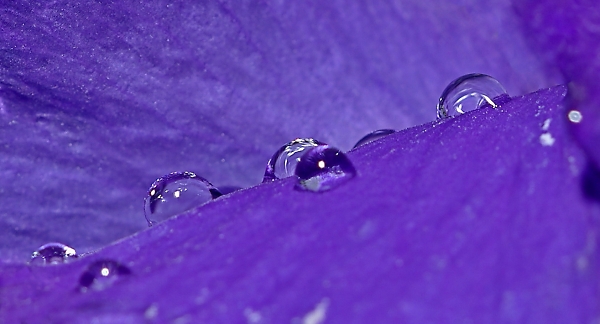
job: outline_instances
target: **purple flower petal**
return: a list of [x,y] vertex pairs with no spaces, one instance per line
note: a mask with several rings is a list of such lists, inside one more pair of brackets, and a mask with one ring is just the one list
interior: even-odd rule
[[574,110],[580,113],[583,118],[570,123],[575,136],[585,149],[595,166],[600,169],[600,95],[600,55],[600,8],[595,1],[587,0],[566,1],[552,0],[542,1],[520,1],[517,6],[524,22],[531,34],[531,41],[544,56],[549,63],[560,68],[566,78],[570,83],[570,94],[569,111]]
[[[587,158],[568,134],[565,123],[559,122],[564,113],[562,102],[567,89],[561,86],[514,99],[497,110],[488,107],[438,124],[429,124],[404,130],[348,153],[359,173],[356,178],[328,193],[316,194],[294,190],[294,178],[268,183],[219,198],[195,211],[167,221],[70,264],[44,268],[13,265],[3,267],[0,301],[5,322],[94,322],[225,322],[322,323],[372,322],[376,323],[535,322],[591,323],[599,314],[597,205],[581,195],[581,174]],[[112,259],[123,262],[132,272],[99,291],[78,292],[78,278],[95,259]]]
[[342,149],[348,149],[361,137],[375,129],[388,128],[400,129],[435,119],[437,97],[449,81],[464,73],[481,72],[492,75],[505,84],[510,94],[517,95],[559,83],[554,70],[545,68],[527,48],[508,4],[474,1],[426,6],[421,2],[347,4],[344,0],[333,3],[225,3],[210,1],[201,4],[118,2],[29,1],[3,4],[0,67],[0,141],[4,204],[0,208],[0,252],[7,260],[24,260],[33,249],[51,240],[71,244],[79,251],[90,251],[145,227],[141,202],[152,181],[172,171],[194,171],[219,186],[248,186],[259,183],[266,161],[277,148],[295,137],[315,137]]
[[[171,171],[195,171],[218,186],[250,186],[259,182],[267,159],[282,144],[296,137],[315,137],[340,148],[349,148],[361,136],[377,128],[400,129],[435,119],[436,98],[449,81],[462,74],[478,71],[495,76],[514,96],[560,82],[559,69],[574,81],[578,72],[569,65],[544,67],[526,45],[509,4],[468,1],[432,6],[419,1],[398,3],[235,3],[173,4],[40,2],[2,4],[0,43],[0,141],[4,204],[0,208],[0,251],[5,262],[0,277],[0,322],[283,322],[519,322],[591,322],[600,317],[600,285],[598,279],[598,205],[582,193],[591,186],[582,176],[587,158],[568,135],[563,102],[566,87],[557,87],[514,99],[499,109],[485,108],[439,124],[427,124],[402,131],[348,153],[359,174],[342,186],[321,194],[297,191],[291,178],[239,191],[110,245],[106,244],[144,228],[142,198],[153,180]],[[59,241],[73,246],[81,253],[105,246],[102,250],[68,264],[43,268],[22,264],[32,250],[47,241]],[[129,271],[85,292],[78,285],[88,266],[95,261],[112,259]],[[580,139],[587,142],[596,131],[585,124]],[[585,67],[583,56],[574,55],[573,67]],[[596,119],[583,99],[584,118]],[[585,76],[582,87],[594,87],[593,78]],[[542,10],[541,21],[553,11]]]

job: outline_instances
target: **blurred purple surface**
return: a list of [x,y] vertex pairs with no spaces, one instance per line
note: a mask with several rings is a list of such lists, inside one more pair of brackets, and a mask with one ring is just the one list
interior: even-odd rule
[[[105,248],[97,253],[66,265],[47,267],[5,265],[0,280],[2,313],[6,322],[90,322],[263,323],[478,323],[501,322],[556,323],[592,323],[600,315],[597,241],[600,206],[581,195],[581,176],[587,158],[568,134],[562,103],[567,87],[561,86],[517,98],[496,110],[487,107],[439,124],[429,124],[407,129],[348,153],[359,173],[357,177],[332,191],[321,194],[293,190],[295,179],[287,178],[233,193]],[[101,291],[77,292],[78,278],[92,261],[108,258],[123,262],[132,272]]]
[[580,123],[571,123],[572,132],[589,155],[596,168],[600,169],[600,57],[600,8],[595,0],[573,0],[569,1],[551,0],[536,1],[529,0],[516,3],[516,8],[526,28],[530,43],[545,59],[551,65],[560,69],[569,85],[570,99],[568,103],[568,110],[576,110],[582,113],[583,118]]

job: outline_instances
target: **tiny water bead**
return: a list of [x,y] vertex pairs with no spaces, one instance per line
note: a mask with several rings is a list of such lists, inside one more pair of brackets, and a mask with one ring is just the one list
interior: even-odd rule
[[84,292],[89,289],[96,290],[102,290],[110,286],[121,277],[132,274],[131,273],[130,269],[123,265],[113,260],[98,260],[98,261],[91,263],[79,278],[79,282],[80,290]]
[[310,149],[319,146],[326,144],[312,138],[298,138],[284,145],[276,151],[267,164],[267,167],[264,175],[263,182],[266,182],[293,176],[298,163],[304,154]]
[[63,263],[69,261],[78,257],[76,251],[71,247],[61,243],[52,242],[41,246],[35,251],[32,254],[30,263],[38,265],[54,264],[58,264]]
[[173,172],[156,180],[150,188],[144,202],[144,206],[145,216],[149,226],[151,226],[158,222],[163,221],[173,216],[205,203],[222,195],[210,182],[192,172]]
[[494,108],[510,99],[505,89],[497,80],[490,76],[484,74],[475,73],[462,76],[451,82],[443,91],[437,106],[437,118],[442,119],[458,115],[480,108],[485,105],[489,105]]
[[337,149],[326,145],[323,145],[312,148],[301,158],[296,167],[295,174],[299,181],[296,186],[297,189],[317,192],[321,192],[333,189],[345,183],[356,176],[356,170],[352,163],[344,153]]
[[381,129],[370,133],[366,135],[362,138],[355,144],[353,148],[357,148],[358,147],[372,142],[386,136],[396,132],[395,130],[389,129]]
[[568,112],[568,118],[570,122],[575,123],[579,123],[582,121],[583,117],[580,111],[576,110],[572,110]]

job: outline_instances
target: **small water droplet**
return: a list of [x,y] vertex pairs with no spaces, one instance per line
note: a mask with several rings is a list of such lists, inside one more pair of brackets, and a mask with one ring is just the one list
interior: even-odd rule
[[573,123],[580,123],[582,120],[582,115],[580,111],[576,110],[572,110],[568,112],[568,119]]
[[330,190],[346,182],[356,176],[356,170],[351,162],[346,155],[339,150],[326,145],[322,145],[309,149],[306,153],[300,160],[296,167],[295,174],[300,179],[296,187],[297,189],[319,192]]
[[76,251],[71,247],[61,243],[52,242],[41,246],[35,251],[32,254],[30,262],[32,264],[40,265],[51,264],[58,264],[63,263],[69,261],[78,257]]
[[185,211],[200,205],[222,195],[210,182],[192,172],[173,172],[156,180],[150,188],[144,202],[144,206],[145,216],[149,226],[153,225]]
[[437,107],[437,118],[441,119],[459,115],[482,107],[488,105],[495,108],[497,106],[510,100],[510,98],[502,85],[495,79],[489,75],[474,73],[462,76],[451,82],[444,90],[439,100]]
[[99,260],[89,265],[88,267],[80,277],[79,282],[81,292],[89,289],[96,290],[102,290],[112,285],[115,281],[124,276],[132,274],[131,273],[130,269],[123,265],[113,260]]
[[264,175],[263,182],[266,182],[293,176],[297,165],[303,155],[311,148],[326,144],[311,138],[298,138],[284,145],[279,149],[275,153],[268,162],[266,170]]
[[391,134],[396,132],[395,130],[389,129],[381,129],[370,133],[366,135],[357,142],[353,148],[357,148],[358,147],[374,141]]

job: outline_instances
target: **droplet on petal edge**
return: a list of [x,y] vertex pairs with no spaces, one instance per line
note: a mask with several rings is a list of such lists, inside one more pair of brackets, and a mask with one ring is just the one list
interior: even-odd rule
[[494,108],[510,100],[510,98],[502,85],[497,80],[490,76],[484,74],[474,73],[462,76],[454,80],[445,88],[440,97],[437,107],[437,119],[443,119],[459,115],[482,107],[488,105]]
[[321,192],[333,189],[345,183],[356,176],[356,170],[347,156],[342,152],[335,148],[325,145],[312,148],[305,153],[296,167],[295,174],[298,178],[298,182],[295,189],[317,192]]
[[150,226],[205,203],[222,195],[221,192],[205,179],[192,172],[173,172],[158,179],[152,184],[144,201],[144,211],[146,220]]
[[298,162],[305,153],[311,148],[326,144],[312,138],[298,138],[284,145],[276,151],[267,164],[267,165],[262,183],[293,176]]
[[71,247],[61,243],[52,242],[43,245],[33,252],[31,257],[30,264],[39,265],[58,264],[70,261],[78,257],[76,251]]
[[132,274],[129,268],[113,260],[99,260],[90,264],[82,274],[79,279],[79,285],[80,291],[84,292],[90,289],[98,291],[105,289],[124,276]]
[[353,149],[358,147],[372,142],[391,134],[396,132],[395,130],[389,129],[381,129],[370,133],[366,135],[362,138],[354,145]]

